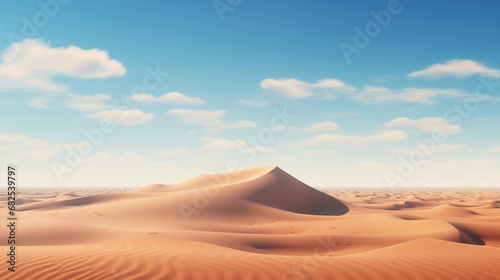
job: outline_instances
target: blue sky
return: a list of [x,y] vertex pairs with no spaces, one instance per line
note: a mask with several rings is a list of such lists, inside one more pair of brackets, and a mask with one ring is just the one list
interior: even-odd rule
[[13,164],[19,168],[21,183],[27,186],[138,186],[156,183],[175,183],[200,173],[224,172],[263,165],[277,165],[315,187],[342,186],[498,186],[500,162],[500,58],[498,54],[500,22],[496,14],[500,5],[497,1],[484,1],[479,5],[461,1],[450,3],[423,1],[266,1],[149,1],[147,5],[138,1],[42,1],[2,1],[0,7],[4,13],[0,20],[0,104],[0,155],[4,165]]

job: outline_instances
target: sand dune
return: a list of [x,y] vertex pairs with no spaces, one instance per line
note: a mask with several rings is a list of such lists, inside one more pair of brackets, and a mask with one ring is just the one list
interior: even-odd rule
[[[201,175],[180,184],[170,185],[155,184],[128,191],[62,190],[23,191],[19,198],[18,271],[0,279],[500,279],[500,210],[497,206],[500,196],[499,190],[460,189],[426,190],[398,189],[388,190],[338,189],[321,192],[305,184],[279,168],[272,166],[221,174]],[[0,249],[7,252],[6,239],[1,238]],[[6,210],[3,202],[0,212],[5,215]],[[2,227],[0,235],[7,234]]]

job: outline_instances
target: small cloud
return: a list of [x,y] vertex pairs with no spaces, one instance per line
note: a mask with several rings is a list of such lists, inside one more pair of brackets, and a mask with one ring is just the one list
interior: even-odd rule
[[309,83],[295,79],[263,79],[260,84],[262,88],[280,96],[290,99],[300,99],[313,97],[317,100],[333,100],[341,96],[345,96],[351,99],[364,104],[399,103],[397,102],[412,103],[417,103],[429,105],[437,103],[437,100],[443,98],[458,98],[465,97],[469,94],[457,89],[423,88],[405,88],[401,90],[393,90],[383,86],[376,86],[366,85],[362,88],[358,89],[343,82],[337,79],[328,79],[320,80],[315,83]]
[[204,103],[204,100],[199,97],[194,97],[188,96],[178,92],[170,92],[158,98],[160,102],[172,104],[184,105],[195,104],[200,104]]
[[137,102],[147,104],[158,103],[162,103],[182,105],[188,105],[201,104],[205,102],[202,98],[189,96],[183,94],[178,92],[171,92],[163,95],[159,97],[156,97],[150,94],[144,93],[140,93],[132,95],[131,99]]
[[430,105],[436,103],[436,99],[441,98],[457,98],[466,96],[465,92],[455,89],[422,88],[406,88],[398,92],[382,86],[370,86],[368,85],[363,87],[363,89],[352,94],[350,98],[364,104],[373,104],[402,102],[407,103],[417,103]]
[[341,92],[349,92],[355,90],[354,88],[337,79],[324,79],[312,84],[295,79],[290,78],[288,79],[263,79],[260,84],[261,88],[272,92],[280,96],[290,99],[300,99],[315,96],[319,97],[319,99],[326,99],[331,100],[336,98],[336,93]]
[[261,81],[260,85],[263,89],[271,91],[283,97],[291,99],[297,99],[309,97],[314,94],[309,87],[307,83],[300,81],[296,79],[283,79],[279,80],[275,79],[266,79]]
[[324,79],[318,81],[314,84],[313,84],[309,86],[313,88],[326,89],[335,89],[345,91],[351,91],[355,90],[355,88],[351,86],[348,85],[342,81],[337,79]]
[[87,115],[84,116],[84,117],[101,120],[107,120],[115,124],[129,126],[133,126],[146,123],[150,121],[155,118],[155,114],[151,113],[144,113],[143,111],[136,109],[130,110],[113,110],[103,111]]
[[429,133],[436,130],[441,131],[446,134],[455,134],[463,132],[460,126],[451,124],[448,120],[440,117],[427,117],[415,120],[404,117],[400,117],[390,121],[385,124],[387,127],[396,128],[407,128]]
[[199,110],[180,108],[176,108],[178,109],[173,109],[167,112],[167,114],[175,117],[184,123],[193,124],[199,125],[205,127],[211,131],[216,131],[237,128],[241,128],[254,127],[259,126],[255,122],[247,120],[241,120],[234,122],[226,122],[224,119],[227,113],[225,110]]
[[422,70],[414,71],[406,76],[414,78],[419,77],[434,78],[434,79],[446,77],[451,77],[462,78],[467,77],[473,75],[478,75],[486,77],[500,78],[500,70],[492,68],[487,67],[480,63],[472,60],[466,59],[452,59],[443,64],[434,64]]
[[156,102],[157,100],[158,99],[154,96],[150,94],[144,93],[138,93],[131,96],[130,99],[137,102],[145,104],[151,104]]
[[109,107],[109,105],[103,101],[111,99],[109,95],[104,94],[90,95],[81,95],[71,94],[67,96],[68,100],[67,103],[68,107],[75,109],[79,111],[94,111],[101,110],[105,109]]

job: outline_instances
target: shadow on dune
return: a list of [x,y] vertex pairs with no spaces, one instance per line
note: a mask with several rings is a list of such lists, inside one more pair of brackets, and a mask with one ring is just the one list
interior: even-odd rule
[[252,180],[254,187],[254,191],[249,194],[248,200],[271,207],[295,213],[313,215],[332,215],[339,216],[347,213],[349,209],[346,205],[337,199],[313,188],[300,181],[276,166],[274,169],[259,178]]
[[461,238],[461,242],[463,243],[477,245],[481,245],[481,246],[485,245],[485,243],[481,238],[462,227],[455,225],[451,224],[460,232]]

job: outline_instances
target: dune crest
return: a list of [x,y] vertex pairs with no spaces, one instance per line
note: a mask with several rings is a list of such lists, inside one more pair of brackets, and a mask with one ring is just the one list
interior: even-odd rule
[[236,171],[211,174],[204,174],[198,175],[186,181],[176,184],[170,185],[156,184],[143,187],[136,190],[137,192],[154,190],[155,191],[184,191],[206,187],[211,187],[215,185],[221,187],[250,181],[263,176],[274,171],[276,169],[280,169],[276,166],[267,166],[263,167],[260,167]]

